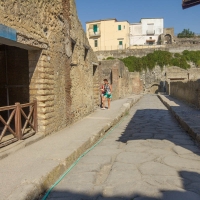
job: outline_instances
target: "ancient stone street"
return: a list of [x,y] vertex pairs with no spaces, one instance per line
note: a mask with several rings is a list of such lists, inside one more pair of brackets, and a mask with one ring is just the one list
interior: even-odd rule
[[47,199],[50,200],[62,200],[66,199],[75,200],[86,200],[93,199],[97,200],[106,199],[111,199],[150,200],[154,199],[175,200],[200,200],[200,149],[198,146],[179,125],[167,109],[161,102],[156,95],[145,95],[130,111],[128,115],[123,120],[110,134],[110,135],[84,157],[80,161],[51,192]]

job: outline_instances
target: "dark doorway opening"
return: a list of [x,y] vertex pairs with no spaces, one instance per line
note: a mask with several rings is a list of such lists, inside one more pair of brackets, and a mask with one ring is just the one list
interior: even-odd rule
[[28,51],[20,48],[4,45],[0,45],[0,107],[3,106],[14,105],[16,102],[25,103],[29,102],[29,66],[28,55]]
[[99,96],[100,98],[99,91],[100,93],[99,82],[99,78],[98,69],[98,65],[94,64],[93,65],[93,101],[94,99],[93,103],[94,103],[93,107],[95,108],[99,106],[100,105]]
[[[29,101],[29,69],[28,50],[26,50],[16,47],[4,45],[0,45],[0,107],[15,105],[16,102],[19,102],[21,104],[28,103]],[[8,120],[11,113],[10,111],[3,111],[0,113],[4,120]],[[0,123],[0,129],[2,129],[3,125],[4,124]],[[25,113],[28,113],[28,109],[25,109]],[[13,122],[12,120],[11,125]]]

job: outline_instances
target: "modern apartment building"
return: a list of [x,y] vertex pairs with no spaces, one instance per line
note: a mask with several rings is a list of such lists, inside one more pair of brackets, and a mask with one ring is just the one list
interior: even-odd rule
[[156,45],[160,44],[159,37],[163,34],[164,30],[164,22],[163,18],[145,18],[141,19],[140,23],[134,23],[130,24],[130,46],[145,45]]
[[87,37],[91,46],[94,51],[107,50],[113,50],[124,49],[128,48],[130,43],[129,38],[129,29],[130,25],[128,21],[117,21],[117,19],[104,19],[106,20],[101,20],[86,22],[86,29]]

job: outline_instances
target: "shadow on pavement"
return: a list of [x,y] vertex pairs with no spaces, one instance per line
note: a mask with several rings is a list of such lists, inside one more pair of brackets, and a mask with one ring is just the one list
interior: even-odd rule
[[[154,196],[147,195],[145,188],[136,181],[132,184],[127,182],[127,187],[126,185],[122,187],[119,180],[119,186],[117,190],[111,186],[107,185],[105,189],[108,190],[112,190],[111,195],[106,198],[102,192],[97,191],[103,191],[104,188],[100,186],[94,189],[93,184],[81,183],[77,180],[72,181],[72,183],[66,183],[70,188],[69,184],[77,186],[67,190],[63,184],[62,185],[63,190],[55,188],[49,195],[48,200],[118,200],[122,199],[129,200],[200,200],[200,166],[200,158],[196,155],[200,155],[200,149],[196,144],[177,123],[168,110],[160,109],[144,109],[142,110],[137,110],[126,127],[119,139],[118,142],[127,143],[127,144],[132,141],[144,142],[148,146],[153,147],[157,150],[169,150],[168,149],[178,156],[174,158],[183,158],[180,156],[192,156],[196,157],[191,159],[190,167],[194,161],[195,165],[194,168],[187,168],[187,160],[186,158],[186,163],[181,163],[175,159],[173,162],[178,165],[177,169],[177,177],[179,178],[179,182],[176,186],[176,181],[167,177],[167,175],[163,175],[164,182],[173,186],[171,190],[167,189],[157,189],[155,193],[151,192]],[[162,188],[162,181],[157,183],[155,178],[155,184],[157,184],[158,188]],[[126,187],[132,192],[125,194]],[[88,192],[93,191],[92,194]],[[118,195],[114,195],[116,192]],[[194,153],[194,155],[190,154]],[[189,158],[188,162],[190,162]]]
[[[153,141],[157,140],[164,141],[168,141],[176,145],[176,149],[173,150],[178,154],[194,153],[198,155],[200,155],[200,148],[198,144],[180,127],[178,123],[169,112],[168,110],[154,109],[144,109],[142,110],[137,110],[127,126],[118,140],[120,142],[126,143],[133,140],[144,140]],[[158,146],[158,149],[166,148],[160,143],[160,146]],[[184,152],[183,153],[184,149],[189,151],[188,152]],[[169,142],[168,145],[170,145]]]
[[[145,194],[134,193],[134,191],[132,195],[113,196],[115,195],[108,197],[104,197],[103,194],[99,193],[93,194],[88,194],[88,192],[87,191],[83,191],[79,193],[71,191],[63,190],[56,190],[56,189],[52,191],[47,199],[48,200],[122,200],[120,199],[129,200],[199,200],[200,196],[200,188],[199,184],[200,178],[200,174],[198,173],[191,172],[187,171],[181,171],[179,174],[182,179],[182,183],[185,190],[182,189],[178,190],[162,190],[158,192],[160,193],[156,195],[153,197],[143,195]],[[81,185],[77,185],[77,189],[79,186]],[[134,184],[133,186],[133,191],[134,189]]]

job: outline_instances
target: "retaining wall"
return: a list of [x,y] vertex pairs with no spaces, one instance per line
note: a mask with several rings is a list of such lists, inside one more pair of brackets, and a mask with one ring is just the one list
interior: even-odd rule
[[200,108],[200,80],[196,80],[198,81],[194,81],[176,82],[171,82],[170,85],[170,95],[171,95],[181,100],[183,100],[197,107],[198,108]]

